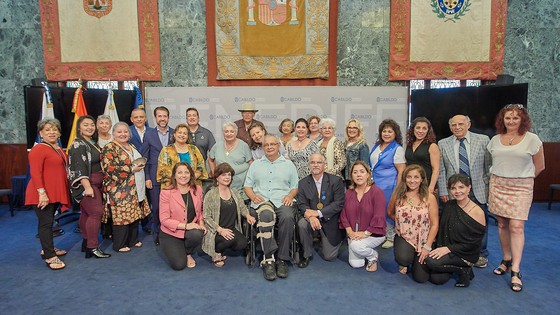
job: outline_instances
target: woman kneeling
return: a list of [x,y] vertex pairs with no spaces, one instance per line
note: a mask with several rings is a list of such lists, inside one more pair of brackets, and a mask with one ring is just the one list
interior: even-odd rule
[[470,178],[465,175],[457,174],[450,177],[448,181],[449,190],[454,199],[446,203],[440,222],[437,238],[437,248],[431,251],[426,261],[428,267],[431,271],[430,281],[436,284],[442,284],[447,282],[453,273],[458,273],[458,280],[455,287],[468,287],[474,277],[472,266],[478,259],[485,230],[485,214],[479,206],[468,197],[471,190]]

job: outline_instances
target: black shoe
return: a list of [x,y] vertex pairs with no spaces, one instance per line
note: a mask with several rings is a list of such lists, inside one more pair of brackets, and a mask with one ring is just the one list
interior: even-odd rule
[[263,275],[266,280],[271,281],[275,280],[277,275],[276,272],[276,268],[273,262],[265,262],[262,267],[263,271]]
[[86,252],[87,248],[87,240],[85,239],[83,239],[81,246],[81,252]]
[[155,246],[159,246],[160,244],[159,238],[159,234],[155,237],[154,242]]
[[107,258],[111,257],[111,255],[103,252],[100,248],[87,248],[86,251],[85,258],[89,258],[93,257],[98,258]]
[[288,267],[285,261],[278,259],[276,262],[276,273],[279,278],[287,278],[288,276]]
[[474,274],[471,267],[463,267],[465,268],[461,268],[461,272],[459,274],[459,278],[456,284],[455,283],[455,287],[469,287],[470,283],[471,280],[474,279]]
[[313,256],[309,256],[311,257],[304,258],[298,263],[298,267],[301,268],[305,268],[310,264],[308,263],[312,260]]
[[152,235],[152,230],[149,228],[143,228],[144,233],[147,235]]

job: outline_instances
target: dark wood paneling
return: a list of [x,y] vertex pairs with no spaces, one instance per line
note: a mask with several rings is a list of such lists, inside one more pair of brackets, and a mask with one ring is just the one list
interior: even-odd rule
[[[554,142],[552,143],[544,143],[545,163],[545,170],[535,179],[534,194],[534,201],[548,201],[548,189],[550,184],[560,184],[560,165],[559,161],[560,157],[560,142]],[[557,192],[556,195],[555,200],[560,200],[560,192]]]
[[26,144],[0,144],[0,188],[11,188],[11,177],[17,175],[24,175],[27,173],[28,161],[28,154]]

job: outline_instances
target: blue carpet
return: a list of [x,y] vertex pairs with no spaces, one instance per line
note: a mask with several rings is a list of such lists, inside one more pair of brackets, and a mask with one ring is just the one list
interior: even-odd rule
[[513,312],[521,314],[558,314],[560,306],[558,287],[560,279],[556,267],[560,259],[560,205],[555,205],[552,211],[547,210],[545,204],[534,204],[526,229],[526,244],[521,268],[523,273],[524,291],[517,294],[509,290],[509,276],[494,276],[492,270],[502,258],[497,235],[497,227],[491,223],[489,234],[490,263],[488,268],[475,270],[476,276],[468,289],[455,288],[453,279],[445,285],[417,284],[408,276],[399,275],[391,250],[380,249],[380,269],[375,273],[368,273],[363,269],[353,269],[346,263],[347,251],[345,245],[337,261],[323,262],[317,255],[306,270],[291,266],[289,277],[271,282],[264,281],[260,268],[247,268],[241,256],[230,256],[223,268],[215,268],[206,254],[198,254],[196,268],[174,271],[167,266],[160,249],[155,247],[150,236],[146,236],[143,247],[133,249],[131,253],[114,253],[106,240],[101,247],[114,256],[108,259],[85,259],[80,251],[81,235],[72,232],[77,222],[64,224],[66,235],[55,238],[56,247],[70,251],[63,259],[68,266],[63,270],[50,272],[39,257],[40,247],[36,234],[36,217],[32,211],[16,211],[15,217],[11,218],[6,205],[0,206],[0,230],[3,236],[0,243],[0,314],[152,314],[156,313],[269,314],[378,314],[388,312],[392,314],[501,314]]

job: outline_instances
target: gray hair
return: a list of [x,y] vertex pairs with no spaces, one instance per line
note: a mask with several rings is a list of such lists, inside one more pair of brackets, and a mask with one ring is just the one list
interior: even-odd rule
[[[466,118],[466,122],[469,123],[471,122],[471,120],[469,116],[467,115],[461,115],[464,116]],[[456,115],[452,117],[448,120],[448,124],[451,125],[451,122],[453,118],[454,117],[462,114],[457,114],[459,115]]]
[[120,121],[116,123],[115,123],[112,128],[112,133],[114,134],[116,130],[119,126],[123,126],[127,128],[125,129],[129,129],[129,125],[127,123]]
[[329,125],[335,129],[336,129],[336,123],[333,119],[329,118],[324,118],[323,120],[322,118],[319,124],[319,128],[323,128],[325,125]]
[[228,121],[229,122],[225,122],[222,127],[222,131],[225,130],[226,127],[232,127],[237,135],[238,131],[238,127],[234,122]]
[[39,121],[37,125],[37,129],[38,131],[42,131],[45,127],[46,125],[50,125],[56,127],[59,133],[62,133],[60,121],[58,119],[49,117],[45,117],[45,118]]
[[110,120],[108,121],[112,124],[113,123],[110,116],[108,115],[100,115],[97,117],[97,121],[104,119]]
[[278,144],[282,143],[280,142],[280,138],[275,134],[271,133],[266,133],[263,138],[262,141],[264,145],[264,143],[265,139],[270,138],[271,138],[271,137],[275,139],[277,144]]

